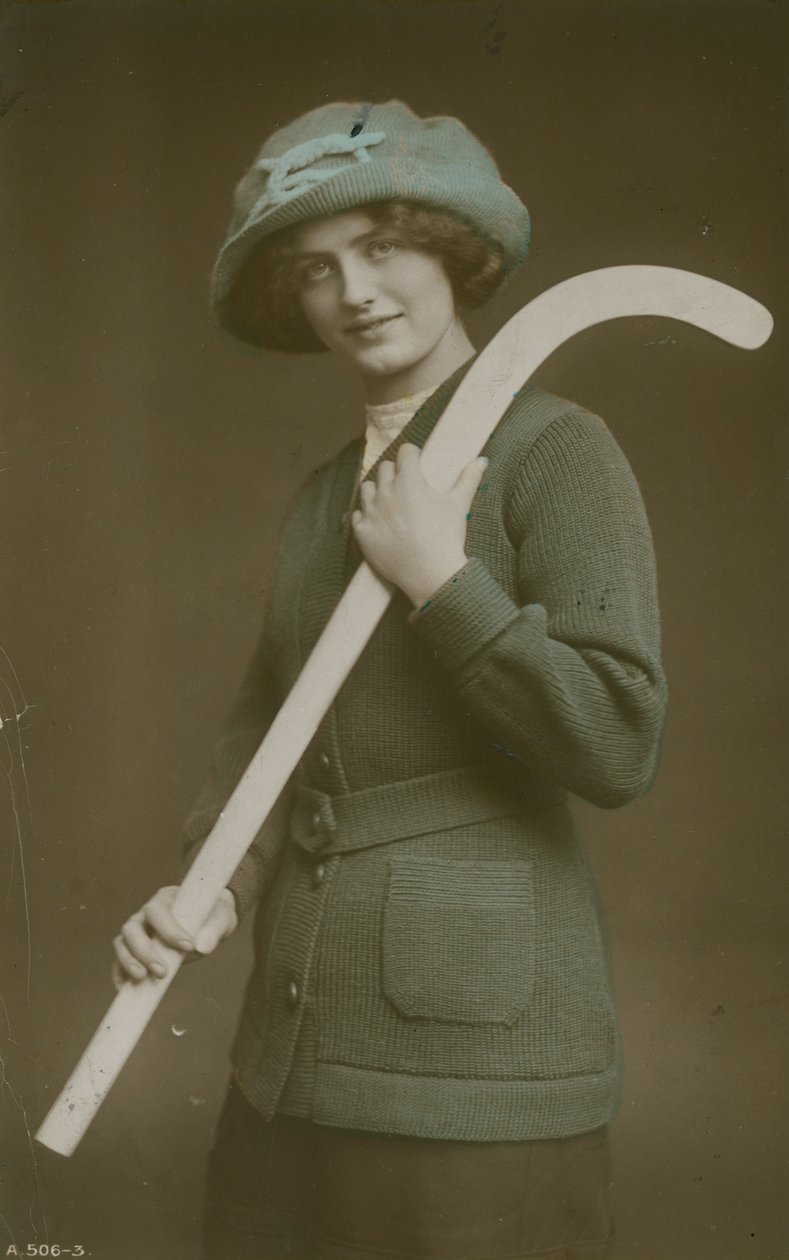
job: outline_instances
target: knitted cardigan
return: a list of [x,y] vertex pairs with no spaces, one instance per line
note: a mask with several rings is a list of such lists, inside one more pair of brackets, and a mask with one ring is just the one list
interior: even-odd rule
[[[623,805],[647,790],[655,773],[665,708],[653,552],[641,496],[626,460],[602,420],[529,384],[519,392],[484,450],[491,460],[467,524],[467,565],[418,612],[398,593],[273,812],[230,882],[241,911],[256,903],[255,960],[231,1057],[245,1097],[267,1118],[279,1111],[338,1126],[471,1141],[549,1138],[581,1133],[610,1121],[620,1098],[622,1061],[604,927],[593,880],[567,804],[570,793],[607,808]],[[356,441],[306,482],[284,532],[264,630],[186,832],[192,852],[206,835],[323,628],[360,557],[348,520],[362,447]],[[389,458],[404,440],[422,445],[466,368],[435,391],[383,456]]]

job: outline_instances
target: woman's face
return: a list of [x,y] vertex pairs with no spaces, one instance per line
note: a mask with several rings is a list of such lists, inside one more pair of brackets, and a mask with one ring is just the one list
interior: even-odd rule
[[304,315],[322,343],[348,357],[362,373],[370,402],[390,401],[437,385],[474,353],[458,317],[450,282],[439,260],[410,246],[396,229],[375,223],[362,209],[307,222],[295,230],[292,243],[299,298]]

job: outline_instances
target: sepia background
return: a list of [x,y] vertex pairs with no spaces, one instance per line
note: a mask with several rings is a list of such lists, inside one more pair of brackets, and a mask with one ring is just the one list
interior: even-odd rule
[[559,280],[599,266],[636,262],[689,268],[741,288],[774,311],[777,332],[762,350],[744,353],[687,326],[658,320],[620,320],[575,338],[542,367],[538,383],[603,414],[633,465],[647,501],[658,555],[671,705],[661,776],[649,797],[613,814],[579,809],[610,918],[627,1059],[626,1098],[614,1130],[618,1260],[785,1260],[789,1250],[786,1210],[786,1045],[785,538],[781,506],[786,348],[786,7],[778,0],[399,0],[63,2],[0,5],[0,293],[3,371],[0,494],[2,560],[0,849],[2,1124],[0,1256],[10,1244],[77,1246],[101,1260],[192,1260],[196,1255],[202,1171],[228,1071],[226,1058],[249,960],[247,932],[182,973],[77,1153],[67,1161],[30,1140],[110,1002],[110,940],[129,913],[178,870],[179,830],[260,624],[280,519],[304,475],[359,432],[362,400],[353,377],[328,356],[291,358],[239,349],[213,326],[205,297],[235,182],[272,128],[329,99],[405,99],[419,114],[456,113],[483,139],[534,215],[534,245],[527,267],[472,327],[479,345],[521,304]]

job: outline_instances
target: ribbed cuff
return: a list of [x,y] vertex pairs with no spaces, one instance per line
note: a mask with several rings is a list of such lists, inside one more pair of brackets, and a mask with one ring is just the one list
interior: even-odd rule
[[436,653],[439,659],[452,671],[462,669],[490,642],[518,617],[518,608],[479,558],[473,557],[420,607],[411,613],[409,619],[419,634]]

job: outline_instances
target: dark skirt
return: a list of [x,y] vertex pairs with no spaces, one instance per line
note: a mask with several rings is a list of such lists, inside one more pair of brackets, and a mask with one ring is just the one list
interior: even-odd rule
[[266,1123],[231,1081],[209,1161],[203,1260],[428,1260],[516,1260],[520,1257],[572,1255],[573,1260],[602,1260],[610,1255],[611,1224],[608,1201],[610,1169],[607,1129],[568,1138],[527,1142],[459,1142],[337,1129],[282,1115]]

